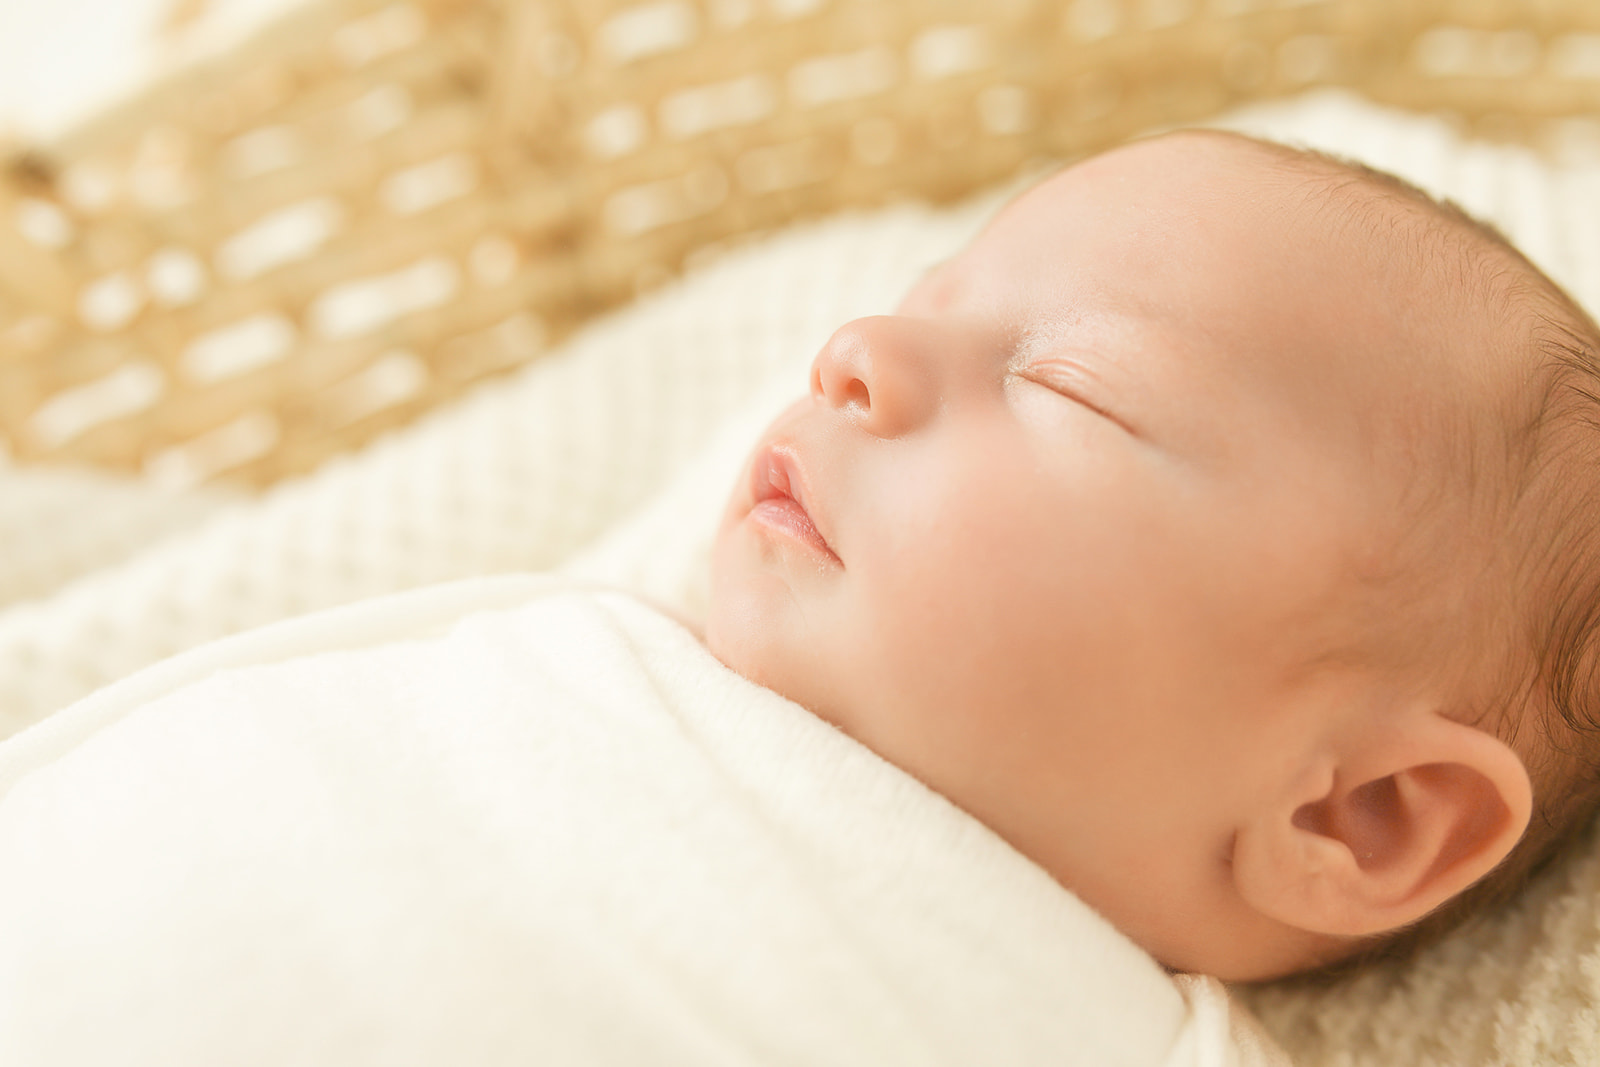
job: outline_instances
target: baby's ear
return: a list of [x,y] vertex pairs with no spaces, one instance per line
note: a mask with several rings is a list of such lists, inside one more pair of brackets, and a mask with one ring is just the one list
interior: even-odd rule
[[1348,751],[1331,753],[1321,769],[1264,809],[1236,834],[1232,872],[1240,897],[1262,914],[1306,932],[1360,938],[1394,929],[1421,918],[1489,872],[1517,843],[1530,818],[1532,795],[1528,774],[1515,751],[1491,734],[1433,713],[1417,712]]

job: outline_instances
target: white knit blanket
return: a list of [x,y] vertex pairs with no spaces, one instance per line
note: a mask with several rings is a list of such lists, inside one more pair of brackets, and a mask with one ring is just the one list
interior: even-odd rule
[[268,628],[141,674],[0,747],[0,1062],[31,1065],[470,1064],[854,1064],[1217,1065],[1279,1062],[1246,1027],[1236,1043],[1218,983],[1175,983],[1153,960],[975,820],[804,710],[722,668],[684,627],[626,595],[514,577],[445,586]]

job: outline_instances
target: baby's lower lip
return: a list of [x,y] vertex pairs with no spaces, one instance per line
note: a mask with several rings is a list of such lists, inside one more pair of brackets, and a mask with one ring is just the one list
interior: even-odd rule
[[836,563],[839,559],[820,534],[806,511],[794,499],[784,496],[776,496],[757,502],[752,508],[750,514],[752,519],[769,528],[786,535]]

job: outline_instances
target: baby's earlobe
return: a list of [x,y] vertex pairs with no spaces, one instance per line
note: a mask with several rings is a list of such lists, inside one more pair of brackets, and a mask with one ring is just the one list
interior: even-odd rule
[[1488,873],[1514,846],[1528,822],[1532,790],[1520,759],[1503,741],[1481,730],[1435,715],[1422,716],[1345,757],[1316,787],[1317,795],[1284,802],[1277,810],[1263,810],[1236,834],[1232,872],[1239,895],[1258,912],[1307,932],[1353,938],[1377,934],[1414,922]]

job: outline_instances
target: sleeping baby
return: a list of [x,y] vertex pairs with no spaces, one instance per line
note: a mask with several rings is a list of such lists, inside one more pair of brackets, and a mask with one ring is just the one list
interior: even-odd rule
[[1593,703],[1593,621],[1600,595],[1595,519],[1596,327],[1562,292],[1492,231],[1389,176],[1225,133],[1191,132],[1146,141],[1069,168],[1011,203],[965,251],[924,277],[893,315],[856,320],[837,331],[814,360],[809,393],[765,434],[718,537],[707,645],[726,665],[812,710],[965,808],[1171,968],[1253,980],[1329,965],[1420,923],[1441,928],[1470,910],[1460,895],[1499,896],[1524,877],[1594,808],[1593,733],[1578,728]]
[[621,593],[513,575],[434,588],[289,622],[201,649],[114,686],[0,746],[0,1060],[9,1063],[439,1063],[1176,1064],[1277,1062],[1216,981],[1282,977],[1416,944],[1518,888],[1594,808],[1591,636],[1600,586],[1592,529],[1596,327],[1561,291],[1490,230],[1386,175],[1230,134],[1184,131],[1075,164],[1014,201],[961,253],[922,278],[894,313],[843,325],[814,359],[809,392],[763,433],[717,533],[703,634]]

